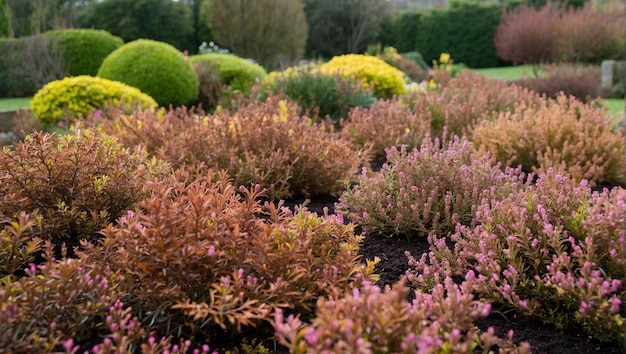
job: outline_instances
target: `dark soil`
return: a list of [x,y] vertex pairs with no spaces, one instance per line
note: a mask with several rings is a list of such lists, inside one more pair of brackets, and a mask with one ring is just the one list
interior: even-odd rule
[[[607,344],[595,342],[584,334],[582,330],[571,329],[566,331],[559,331],[554,326],[543,324],[538,320],[521,314],[502,309],[501,311],[494,310],[490,316],[475,323],[478,327],[484,330],[492,326],[500,337],[506,337],[506,333],[510,330],[514,330],[514,341],[519,342],[527,341],[531,344],[533,353],[575,354],[599,353],[608,354],[626,353],[626,344],[616,343]],[[415,239],[408,240],[402,237],[390,237],[382,235],[366,235],[360,247],[360,251],[365,259],[373,259],[377,257],[381,260],[376,267],[376,273],[380,275],[379,286],[391,285],[398,281],[409,267],[404,251],[408,251],[417,258],[429,250],[427,240]],[[306,206],[308,210],[323,215],[324,208],[328,208],[329,214],[334,212],[334,203],[338,200],[328,197],[311,199]],[[291,207],[303,203],[303,199],[287,201],[286,205]]]

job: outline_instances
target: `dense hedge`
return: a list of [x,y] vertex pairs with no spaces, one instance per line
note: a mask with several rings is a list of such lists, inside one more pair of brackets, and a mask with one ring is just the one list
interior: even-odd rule
[[498,65],[498,59],[493,41],[494,35],[500,20],[502,8],[497,4],[485,4],[454,0],[449,7],[433,10],[420,18],[419,29],[416,35],[417,49],[424,57],[428,63],[439,57],[440,53],[450,53],[452,58],[458,63],[463,63],[472,68],[494,67]]
[[151,40],[141,39],[127,43],[110,54],[103,62],[98,72],[97,76],[108,79],[122,82],[137,88],[154,98],[160,106],[167,106],[171,104],[175,106],[185,105],[196,101],[199,89],[199,84],[192,66],[180,51],[168,44]]
[[420,20],[422,16],[422,13],[416,12],[403,12],[395,19],[395,30],[396,36],[394,46],[400,53],[415,51],[418,46],[416,33],[418,33],[420,26]]
[[31,96],[40,88],[48,82],[65,77],[67,73],[63,60],[63,56],[56,50],[58,44],[55,40],[42,35],[24,37],[0,41],[0,97],[22,97]]
[[124,44],[122,39],[103,30],[81,29],[63,29],[46,32],[45,37],[57,39],[57,50],[62,54],[64,63],[70,75],[74,76],[83,75],[88,75],[95,76],[103,60],[112,52]]

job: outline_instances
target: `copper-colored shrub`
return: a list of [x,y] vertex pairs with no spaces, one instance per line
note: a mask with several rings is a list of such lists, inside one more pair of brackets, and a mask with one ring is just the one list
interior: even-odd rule
[[103,137],[100,133],[87,130],[77,130],[73,133],[65,136],[40,132],[27,136],[24,142],[17,143],[13,149],[6,147],[0,154],[0,210],[8,216],[15,217],[22,211],[39,215],[42,219],[39,227],[32,230],[33,235],[46,239],[55,238],[69,238],[78,239],[91,237],[104,226],[118,217],[144,197],[142,190],[144,182],[164,168],[161,164],[155,161],[148,161],[142,149],[126,149],[119,145],[113,137]]
[[273,204],[264,209],[259,202],[263,192],[257,185],[251,189],[235,188],[225,174],[189,180],[188,174],[180,169],[167,179],[149,186],[151,197],[141,204],[141,212],[129,213],[102,232],[106,237],[99,246],[89,247],[87,251],[95,262],[110,265],[111,269],[120,271],[130,280],[131,304],[147,328],[163,334],[176,331],[202,332],[210,338],[212,333],[220,333],[219,327],[237,332],[248,326],[254,326],[272,318],[275,308],[289,308],[296,311],[310,311],[316,298],[337,288],[344,289],[371,278],[373,264],[366,266],[360,261],[357,251],[361,237],[354,235],[353,225],[344,225],[340,218],[333,216],[321,217],[302,209],[294,215],[289,209],[277,208]]
[[521,166],[523,171],[541,173],[551,168],[570,175],[576,182],[586,178],[593,185],[600,183],[621,184],[626,182],[624,171],[624,133],[622,128],[614,133],[612,124],[604,108],[595,107],[593,103],[585,104],[573,98],[561,95],[555,100],[546,100],[537,107],[519,107],[513,112],[503,112],[490,121],[484,121],[474,129],[473,141],[481,153],[490,153],[492,158],[506,166]]
[[313,124],[311,120],[298,114],[299,109],[295,104],[277,97],[272,97],[263,103],[253,102],[242,106],[236,112],[220,111],[208,116],[200,116],[184,109],[156,112],[138,112],[131,116],[122,116],[100,123],[103,130],[118,137],[122,143],[128,146],[144,145],[149,153],[171,163],[173,167],[191,167],[203,170],[227,170],[236,185],[260,184],[271,198],[277,199],[294,195],[330,194],[339,192],[343,187],[343,181],[353,177],[364,160],[364,152],[333,132],[333,127],[324,123]]
[[408,105],[394,98],[390,100],[379,100],[369,108],[356,108],[350,111],[347,119],[342,122],[341,135],[359,147],[371,147],[370,153],[377,161],[386,157],[385,149],[392,147],[399,147],[403,145],[409,150],[420,144],[425,135],[429,133],[431,128],[431,118],[429,112],[413,112]]

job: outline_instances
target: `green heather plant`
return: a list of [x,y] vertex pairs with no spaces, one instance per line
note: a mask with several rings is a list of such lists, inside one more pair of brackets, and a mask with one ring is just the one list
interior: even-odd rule
[[119,81],[136,88],[149,95],[161,106],[167,106],[171,105],[178,106],[194,103],[198,96],[199,84],[192,66],[182,52],[170,45],[162,42],[144,39],[139,39],[121,46],[106,57],[99,68],[97,76],[111,80]]
[[77,76],[75,77],[67,77],[61,80],[53,81],[47,84],[36,93],[31,101],[31,109],[35,117],[47,124],[52,125],[59,122],[70,123],[83,116],[103,108],[108,105],[119,106],[126,112],[130,113],[136,109],[156,108],[157,104],[151,97],[135,88],[119,82],[91,76]]
[[432,233],[443,234],[454,230],[457,223],[469,225],[473,220],[476,207],[483,200],[500,199],[522,187],[523,176],[516,170],[507,169],[504,173],[485,156],[477,157],[472,154],[472,145],[464,138],[442,143],[438,139],[433,140],[427,135],[419,147],[413,150],[391,148],[387,152],[388,164],[383,165],[381,171],[373,173],[363,170],[363,174],[359,176],[357,184],[342,194],[336,207],[337,212],[347,216],[352,221],[361,226],[366,233],[382,233],[409,237],[416,236],[424,237]]
[[151,196],[140,204],[140,211],[128,213],[101,232],[105,237],[98,246],[87,246],[87,252],[95,263],[109,265],[112,270],[119,270],[129,280],[130,304],[146,329],[163,335],[189,333],[213,340],[216,333],[235,333],[270,320],[277,308],[289,308],[297,312],[310,311],[316,298],[336,289],[346,289],[372,278],[373,263],[363,264],[357,253],[361,237],[354,234],[354,225],[344,225],[340,217],[332,216],[320,217],[303,209],[296,212],[269,204],[263,207],[259,201],[264,192],[257,186],[236,188],[225,173],[193,179],[184,170],[178,170],[169,178],[147,185]]
[[586,178],[592,186],[604,183],[623,184],[626,180],[624,162],[624,129],[613,131],[613,124],[604,107],[596,107],[593,103],[585,104],[574,98],[561,95],[555,100],[544,100],[533,107],[519,106],[512,112],[500,112],[491,120],[485,120],[478,124],[474,130],[472,139],[479,153],[489,153],[492,158],[504,166],[521,167],[524,172],[543,173],[551,167],[567,174],[577,183]]
[[316,315],[309,324],[302,323],[300,319],[292,315],[285,316],[281,310],[277,311],[275,318],[276,334],[280,343],[288,348],[291,353],[333,352],[338,353],[427,353],[433,352],[460,353],[490,352],[497,347],[500,353],[530,353],[530,346],[527,342],[516,346],[512,339],[513,334],[511,330],[506,339],[499,338],[490,327],[484,334],[473,325],[474,321],[490,314],[490,304],[474,299],[472,289],[474,280],[470,278],[460,285],[454,284],[451,278],[447,278],[429,293],[416,292],[413,302],[407,301],[409,288],[401,281],[383,290],[367,282],[360,287],[318,300]]
[[624,336],[624,319],[619,313],[626,294],[622,281],[625,272],[626,260],[623,225],[626,208],[624,201],[626,194],[622,187],[593,193],[584,180],[579,186],[573,186],[567,177],[550,170],[535,183],[499,202],[484,200],[478,207],[476,214],[476,226],[459,226],[451,238],[455,245],[453,250],[446,245],[446,239],[434,236],[430,239],[432,252],[423,255],[419,260],[409,255],[411,270],[410,281],[418,287],[426,290],[449,276],[464,276],[474,279],[474,291],[480,296],[555,325],[559,330],[579,326],[595,340],[620,342]]
[[186,166],[192,169],[197,168],[201,171],[226,169],[236,185],[260,184],[266,191],[267,196],[274,199],[298,195],[311,195],[339,193],[344,185],[343,181],[353,178],[365,157],[365,151],[354,147],[351,143],[332,131],[332,127],[324,122],[314,125],[312,119],[298,115],[301,109],[291,102],[274,96],[263,102],[252,102],[243,106],[236,112],[219,110],[209,116],[200,116],[183,109],[160,112],[147,111],[128,116],[119,115],[100,124],[103,130],[119,138],[121,143],[127,146],[145,146],[149,153],[177,167]]
[[72,134],[64,136],[40,132],[30,135],[22,142],[15,145],[13,149],[6,147],[0,154],[0,209],[8,217],[16,218],[21,212],[34,213],[41,217],[41,223],[31,230],[31,234],[46,239],[89,239],[104,226],[118,217],[135,203],[145,197],[142,192],[143,184],[155,174],[164,170],[162,163],[147,160],[142,149],[128,149],[121,147],[112,137],[105,137],[96,132],[76,129]]
[[431,129],[431,119],[430,112],[413,112],[408,105],[395,98],[388,100],[378,100],[369,108],[356,107],[349,112],[347,119],[341,122],[341,135],[358,147],[370,147],[369,154],[378,161],[385,159],[387,148],[404,146],[408,151],[418,146]]
[[324,74],[312,66],[291,68],[272,76],[267,85],[268,90],[275,95],[284,95],[298,104],[302,109],[302,114],[315,116],[322,120],[329,117],[336,126],[341,119],[346,117],[351,109],[357,107],[368,107],[374,103],[375,98],[370,90],[359,83],[338,73]]

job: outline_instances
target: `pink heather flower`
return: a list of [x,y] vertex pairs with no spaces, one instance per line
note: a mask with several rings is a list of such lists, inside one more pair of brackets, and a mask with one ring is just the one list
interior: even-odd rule
[[210,348],[207,344],[203,344],[205,345],[202,345],[202,352],[204,353],[208,353],[210,349]]
[[527,307],[527,301],[523,300],[520,300],[519,302],[519,306],[524,309],[528,308]]
[[588,306],[586,302],[584,301],[582,301],[580,305],[580,310],[579,310],[582,316],[586,316],[586,311]]
[[67,352],[71,352],[73,348],[73,339],[71,338],[69,339],[63,343],[63,347]]
[[621,304],[621,300],[615,297],[611,299],[611,307],[610,309],[611,313],[615,313],[619,311],[619,308]]
[[306,342],[309,346],[315,346],[317,343],[319,339],[319,338],[317,335],[315,330],[311,328],[309,328],[306,332],[304,336],[304,338]]
[[208,251],[208,256],[211,257],[215,256],[215,248],[212,244],[212,247],[211,245]]

